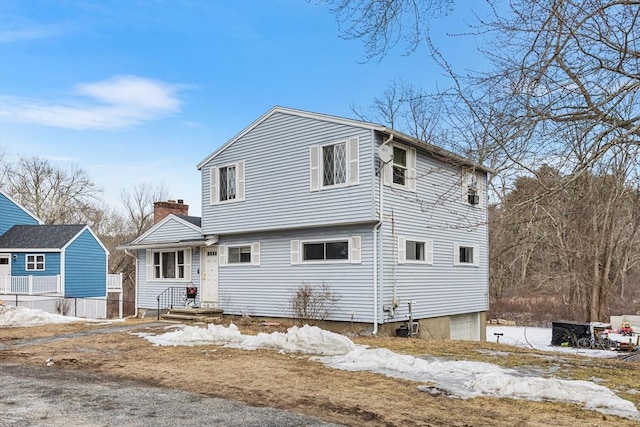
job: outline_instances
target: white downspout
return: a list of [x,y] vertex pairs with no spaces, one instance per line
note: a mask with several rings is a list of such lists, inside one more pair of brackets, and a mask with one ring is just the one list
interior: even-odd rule
[[[384,201],[383,197],[384,189],[383,185],[384,181],[384,176],[385,164],[383,163],[380,169],[379,184],[379,215],[378,222],[374,225],[373,232],[373,260],[374,264],[373,297],[373,304],[374,308],[373,317],[373,330],[372,334],[376,335],[378,331],[378,278],[380,278],[381,286],[383,281],[382,274],[379,273],[378,252],[378,244],[377,237],[379,229],[383,223],[384,215],[383,216]],[[389,143],[393,140],[394,136],[391,132],[389,138],[380,146],[383,146]],[[382,243],[382,238],[380,240]]]
[[[125,249],[124,251],[126,255],[133,257],[135,260],[135,287],[134,285],[135,293],[134,313],[134,317],[137,318],[138,316],[138,262],[138,257],[130,253],[128,249]],[[122,297],[124,297],[124,289],[122,289]]]

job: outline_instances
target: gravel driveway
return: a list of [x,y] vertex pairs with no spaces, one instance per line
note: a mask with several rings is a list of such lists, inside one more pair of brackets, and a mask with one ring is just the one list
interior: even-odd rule
[[289,426],[337,426],[333,424],[324,423],[316,418],[270,408],[257,408],[233,401],[187,392],[150,386],[143,383],[88,372],[62,369],[55,366],[43,367],[0,364],[0,426],[33,426],[60,427],[72,425],[77,427],[92,426],[256,426],[264,427]]

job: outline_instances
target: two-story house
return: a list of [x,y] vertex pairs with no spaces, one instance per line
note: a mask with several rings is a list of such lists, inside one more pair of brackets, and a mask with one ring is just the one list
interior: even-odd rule
[[410,316],[419,322],[419,335],[428,338],[484,339],[485,314],[488,308],[488,239],[486,193],[487,174],[493,171],[440,148],[377,124],[276,106],[196,165],[202,176],[202,218],[198,225],[172,214],[125,248],[137,251],[139,302],[140,308],[156,308],[156,296],[164,287],[187,282],[199,288],[199,305],[220,307],[227,314],[244,314],[269,318],[290,317],[290,300],[302,283],[327,286],[335,297],[328,319],[359,330],[390,333]]
[[32,213],[0,189],[0,299],[6,299],[8,303],[14,303],[55,313],[60,312],[82,317],[105,318],[106,314],[108,271],[108,250],[87,224],[46,225]]

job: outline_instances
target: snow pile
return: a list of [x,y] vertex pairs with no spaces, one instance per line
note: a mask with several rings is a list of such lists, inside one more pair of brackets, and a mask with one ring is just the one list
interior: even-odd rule
[[46,324],[51,323],[68,323],[82,321],[87,321],[85,319],[49,313],[38,309],[32,309],[24,307],[4,306],[0,305],[0,326],[12,326],[16,327],[21,326],[29,326]]
[[471,398],[483,396],[540,401],[556,401],[582,404],[584,408],[628,418],[640,420],[640,414],[632,402],[619,398],[608,388],[586,381],[574,381],[551,378],[520,376],[517,370],[503,368],[495,365],[481,362],[459,361],[429,361],[411,356],[398,354],[387,349],[369,349],[360,346],[346,355],[311,358],[333,368],[352,371],[365,371],[381,373],[388,376],[416,381],[430,384],[426,386],[419,386],[420,390],[433,394],[442,394],[463,398]]
[[345,354],[354,349],[356,345],[346,337],[306,325],[301,328],[295,327],[290,328],[286,333],[275,332],[270,334],[262,333],[255,336],[241,334],[236,325],[232,324],[228,327],[210,324],[205,328],[187,326],[182,329],[160,335],[137,334],[157,345],[218,345],[247,350],[266,349],[277,350],[283,352],[296,352],[312,354],[329,355]]
[[616,351],[595,349],[582,349],[574,347],[551,346],[552,328],[525,327],[503,326],[497,326],[491,325],[487,327],[486,337],[488,342],[496,342],[497,338],[496,333],[503,334],[500,338],[500,343],[518,347],[529,348],[544,351],[566,353],[583,356],[594,357],[614,358],[617,357]]
[[195,345],[212,344],[249,350],[262,349],[271,349],[283,352],[298,352],[320,355],[311,358],[333,368],[351,371],[367,371],[423,383],[418,389],[434,394],[443,394],[460,398],[470,398],[482,396],[522,399],[537,401],[548,400],[581,404],[584,408],[628,418],[640,420],[640,414],[633,403],[619,398],[608,388],[586,381],[576,381],[526,376],[513,369],[508,369],[484,362],[431,360],[396,353],[384,348],[371,349],[355,344],[346,337],[309,326],[290,328],[287,333],[260,334],[256,336],[243,335],[234,324],[227,328],[210,324],[208,328],[185,327],[181,330],[158,335],[138,334],[156,345]]

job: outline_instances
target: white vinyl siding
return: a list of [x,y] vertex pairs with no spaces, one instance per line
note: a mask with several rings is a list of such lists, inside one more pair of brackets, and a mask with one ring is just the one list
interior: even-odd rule
[[314,145],[309,148],[309,161],[310,191],[317,191],[324,188],[330,188],[344,186],[351,186],[360,184],[359,175],[359,138],[353,137],[346,140],[326,144]]
[[397,249],[398,251],[398,264],[416,263],[421,264],[426,264],[433,265],[433,241],[429,239],[421,240],[402,237],[398,237]]
[[[220,268],[219,272],[220,294],[220,305],[227,314],[242,314],[284,318],[289,317],[288,303],[294,293],[304,282],[316,287],[325,284],[340,298],[331,308],[330,320],[362,322],[371,322],[373,307],[372,282],[373,276],[373,261],[372,248],[373,238],[370,225],[364,226],[341,226],[333,228],[290,230],[267,233],[242,234],[222,237],[225,245],[230,246],[245,244],[249,241],[261,241],[261,266],[257,268],[239,266]],[[349,239],[352,262],[302,262],[295,265],[296,252],[300,247],[300,242],[338,240],[343,241]],[[360,240],[360,262],[356,263],[355,247],[352,242]]]
[[464,244],[454,243],[454,249],[453,253],[454,259],[453,265],[458,266],[469,265],[474,266],[479,266],[479,245],[468,245]]
[[[300,227],[321,227],[327,225],[362,223],[375,220],[374,183],[376,177],[375,166],[372,161],[375,147],[373,131],[340,123],[335,123],[287,114],[278,112],[252,129],[201,168],[203,198],[202,217],[202,235],[224,235]],[[210,168],[232,164],[240,159],[245,161],[244,175],[245,202],[209,203],[213,187],[217,188],[218,184],[210,180],[217,175],[211,172]],[[346,185],[321,188],[320,159],[320,146],[336,142],[347,141],[348,176]],[[241,184],[237,195],[241,196]]]
[[209,199],[211,205],[222,203],[228,203],[241,201],[245,201],[245,175],[246,173],[244,160],[235,163],[219,166],[209,168]]
[[260,242],[253,242],[253,243],[226,245],[219,245],[219,259],[218,257],[219,266],[240,266],[245,265],[259,266],[261,258],[260,253]]
[[392,149],[394,154],[394,158],[384,166],[384,185],[400,188],[404,188],[415,193],[417,182],[416,183],[417,176],[416,172],[417,164],[417,153],[415,148],[406,146],[401,144],[393,144]]

